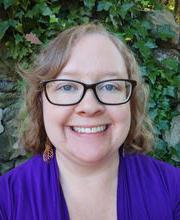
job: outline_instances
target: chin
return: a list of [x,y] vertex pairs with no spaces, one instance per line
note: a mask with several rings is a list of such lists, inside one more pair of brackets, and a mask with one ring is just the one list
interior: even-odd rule
[[96,150],[97,151],[89,152],[91,151],[87,152],[89,151],[83,152],[72,152],[71,155],[71,159],[72,159],[77,163],[83,165],[89,165],[87,164],[95,165],[102,161],[107,159],[110,155],[111,154],[110,152],[102,151],[101,152]]

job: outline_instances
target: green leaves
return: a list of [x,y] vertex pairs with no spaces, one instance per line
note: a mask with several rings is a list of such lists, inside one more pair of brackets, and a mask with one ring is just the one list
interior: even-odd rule
[[4,21],[0,23],[0,41],[2,39],[5,33],[9,27],[9,22],[8,21]]
[[8,19],[10,20],[2,21],[0,23],[0,41],[2,39],[6,32],[10,27],[15,27],[17,23],[18,22],[12,19]]
[[95,5],[95,0],[84,0],[84,5],[90,9],[92,9]]
[[170,25],[166,24],[162,25],[164,26],[157,26],[156,31],[156,38],[160,38],[162,40],[168,40],[166,39],[171,38],[175,36],[175,32],[173,31],[172,30]]
[[33,16],[41,15],[46,16],[50,16],[52,15],[52,11],[51,10],[45,2],[40,2],[36,4],[35,5],[31,10],[30,10],[26,13],[26,17],[31,18],[35,17]]
[[3,0],[4,8],[5,10],[9,8],[11,6],[17,1],[15,0]]
[[159,41],[164,43],[164,45],[169,45],[169,40],[175,37],[175,33],[169,24],[164,24],[158,23],[154,26],[147,15],[152,11],[158,11],[163,8],[156,0],[125,0],[121,1],[117,0],[102,0],[98,1],[94,0],[60,1],[56,0],[51,1],[43,0],[32,1],[24,0],[1,0],[2,12],[2,17],[0,23],[0,37],[1,43],[6,47],[6,53],[3,57],[8,58],[16,62],[22,62],[29,66],[32,58],[39,50],[40,45],[35,45],[25,39],[26,34],[33,33],[41,42],[46,44],[49,40],[56,36],[58,32],[74,25],[85,23],[92,21],[97,20],[104,24],[109,30],[125,41],[133,51],[141,67],[141,72],[142,76],[148,83],[150,88],[149,115],[153,120],[155,127],[156,139],[154,155],[164,160],[177,164],[176,162],[180,156],[178,149],[174,146],[168,146],[164,138],[164,134],[170,127],[170,123],[172,119],[173,115],[177,114],[174,104],[177,100],[177,90],[180,83],[180,76],[178,73],[178,60],[170,56],[166,56],[162,55],[161,59],[156,59],[154,52],[161,48]]
[[126,16],[128,12],[135,4],[131,2],[132,3],[125,3],[120,6],[120,8],[119,12],[122,18],[125,19]]
[[100,12],[104,10],[104,11],[108,11],[113,4],[111,3],[113,2],[107,1],[100,1],[98,2],[97,11]]

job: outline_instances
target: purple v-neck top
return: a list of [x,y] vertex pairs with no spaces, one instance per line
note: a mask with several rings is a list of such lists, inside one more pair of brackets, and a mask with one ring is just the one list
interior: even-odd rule
[[[127,154],[121,158],[118,175],[117,202],[117,220],[180,220],[180,169],[141,154]],[[57,163],[55,155],[49,164],[44,162],[41,155],[37,155],[1,177],[0,178],[0,220],[70,220],[67,207],[59,179],[59,175]]]

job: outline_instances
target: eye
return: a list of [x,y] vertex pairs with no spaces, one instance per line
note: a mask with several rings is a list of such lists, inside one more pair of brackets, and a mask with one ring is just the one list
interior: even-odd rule
[[75,84],[71,83],[64,82],[62,83],[63,82],[59,83],[58,84],[56,87],[56,91],[67,92],[73,92],[78,89],[77,85],[74,83]]
[[72,85],[65,85],[60,88],[63,89],[65,91],[69,91],[73,89]]
[[104,86],[104,90],[105,89],[108,91],[116,90],[118,88],[116,86],[111,84],[108,84]]
[[118,85],[119,84],[111,83],[106,83],[102,84],[99,88],[99,90],[103,91],[107,91],[111,92],[112,91],[116,91],[120,89]]

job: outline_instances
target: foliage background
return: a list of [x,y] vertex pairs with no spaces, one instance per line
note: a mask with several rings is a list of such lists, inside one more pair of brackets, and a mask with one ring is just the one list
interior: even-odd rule
[[[179,114],[177,110],[177,97],[178,85],[180,85],[180,77],[178,74],[178,60],[171,57],[157,60],[154,55],[154,51],[175,37],[175,33],[171,26],[167,24],[154,26],[150,20],[149,16],[155,11],[167,9],[175,13],[178,21],[177,8],[177,1],[167,1],[165,6],[164,1],[146,0],[137,0],[133,1],[127,0],[73,0],[69,1],[65,0],[60,1],[54,0],[38,0],[34,1],[24,0],[0,0],[0,39],[3,46],[3,56],[1,55],[0,59],[13,61],[14,65],[19,62],[25,66],[29,66],[42,45],[47,44],[49,40],[56,36],[57,33],[71,26],[97,20],[104,24],[107,28],[125,41],[132,49],[140,65],[143,78],[149,84],[151,91],[151,95],[149,103],[149,113],[154,123],[156,139],[154,150],[151,155],[180,167],[180,146],[169,146],[164,138],[166,133],[170,128],[170,124],[173,117]],[[19,85],[19,91],[23,86],[22,80],[18,77]]]

